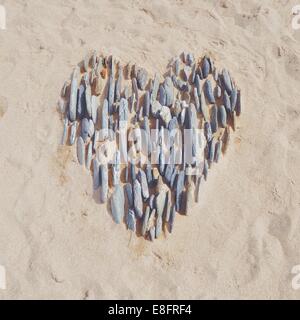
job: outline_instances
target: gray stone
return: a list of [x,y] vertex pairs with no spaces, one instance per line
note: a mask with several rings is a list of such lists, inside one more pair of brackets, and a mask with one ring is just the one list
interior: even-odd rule
[[135,215],[133,210],[129,209],[128,212],[126,220],[126,222],[128,230],[130,230],[134,232],[136,231],[136,220]]
[[124,217],[124,194],[123,189],[120,185],[116,185],[113,192],[111,199],[111,210],[112,216],[114,220],[117,224],[121,223]]
[[137,75],[137,84],[140,90],[144,90],[147,84],[148,77],[148,73],[144,68],[140,68],[139,70],[138,68]]
[[143,209],[142,192],[141,185],[137,179],[135,179],[133,185],[134,203],[134,207],[136,215],[138,218],[142,218],[143,214]]
[[79,138],[77,140],[77,154],[78,160],[81,165],[83,165],[85,161],[85,145],[83,140],[81,136],[79,136]]

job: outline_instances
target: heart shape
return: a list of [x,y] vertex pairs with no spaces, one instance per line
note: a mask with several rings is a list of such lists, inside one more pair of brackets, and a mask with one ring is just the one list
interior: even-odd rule
[[99,190],[101,203],[106,203],[110,192],[110,207],[113,220],[118,223],[124,220],[128,229],[152,240],[159,237],[165,224],[172,233],[176,213],[187,214],[191,201],[199,202],[199,188],[202,178],[207,179],[208,171],[212,164],[219,161],[221,154],[225,154],[230,138],[230,131],[236,127],[236,117],[241,115],[241,94],[226,68],[219,73],[215,67],[211,58],[206,56],[197,61],[191,53],[185,53],[173,60],[166,75],[162,78],[157,74],[150,78],[146,69],[129,64],[124,67],[111,56],[105,57],[92,52],[74,70],[70,80],[64,84],[59,102],[60,110],[64,116],[64,124],[62,144],[77,145],[78,162],[93,172],[94,189]]

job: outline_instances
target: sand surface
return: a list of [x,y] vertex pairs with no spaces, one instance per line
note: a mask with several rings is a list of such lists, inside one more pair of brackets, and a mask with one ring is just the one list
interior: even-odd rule
[[[136,299],[209,299],[300,298],[300,292],[292,289],[292,267],[300,263],[300,53],[300,31],[291,29],[292,8],[298,1],[271,0],[259,1],[187,1],[181,0],[139,1],[53,0],[49,2],[38,0],[1,0],[7,11],[7,31],[0,31],[0,95],[2,99],[0,127],[0,264],[5,266],[7,274],[7,290],[0,290],[0,299],[95,299]],[[75,148],[59,146],[62,132],[62,123],[56,109],[56,104],[62,86],[74,67],[91,48],[114,55],[124,61],[132,61],[154,73],[164,73],[170,59],[187,49],[197,56],[209,53],[219,66],[227,66],[243,91],[243,113],[226,155],[210,172],[208,181],[202,185],[200,204],[194,205],[189,217],[177,217],[173,235],[167,234],[153,243],[129,234],[125,226],[114,224],[104,204],[100,205],[94,198],[91,175],[77,164]]]

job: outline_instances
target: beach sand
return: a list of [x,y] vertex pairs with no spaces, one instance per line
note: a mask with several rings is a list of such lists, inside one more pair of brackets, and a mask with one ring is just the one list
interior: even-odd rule
[[[7,11],[7,31],[0,30],[0,137],[0,264],[6,268],[6,290],[0,290],[0,299],[259,299],[299,299],[300,292],[292,288],[292,267],[300,263],[300,65],[300,31],[292,28],[292,8],[298,1],[215,1],[186,1],[182,0],[138,1],[54,0],[47,2],[40,0],[1,0]],[[190,51],[196,56],[211,55],[218,66],[228,68],[242,90],[243,110],[225,157],[210,169],[208,181],[201,185],[200,204],[193,204],[189,217],[177,216],[173,234],[166,234],[152,243],[127,231],[124,224],[118,225],[114,223],[105,205],[101,205],[94,194],[91,175],[77,163],[76,147],[60,146],[62,123],[56,105],[64,81],[68,79],[75,65],[92,49],[138,64],[151,72],[165,73],[169,60],[183,51]]]

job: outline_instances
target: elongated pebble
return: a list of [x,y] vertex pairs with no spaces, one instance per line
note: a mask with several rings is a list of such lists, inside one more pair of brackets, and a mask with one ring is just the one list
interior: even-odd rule
[[74,121],[71,125],[70,140],[70,145],[73,145],[75,143],[77,128],[77,121]]
[[146,175],[147,181],[149,186],[151,186],[153,182],[152,166],[149,162],[146,166],[145,172],[146,170]]
[[227,115],[224,105],[221,105],[218,109],[218,116],[220,124],[221,127],[224,128],[226,127],[227,121]]
[[86,118],[84,118],[81,123],[81,137],[83,138],[84,142],[86,142],[88,138],[89,134],[89,120]]
[[151,134],[150,131],[149,120],[147,116],[145,116],[142,122],[141,127],[143,129],[142,134],[142,140],[144,144],[145,142],[145,147],[148,152],[149,157],[150,156],[152,152]]
[[214,69],[214,64],[212,58],[211,57],[207,57],[208,63],[209,61],[210,68],[210,72],[212,72],[215,68]]
[[166,106],[166,91],[162,83],[159,88],[159,102],[162,106]]
[[207,99],[210,104],[214,104],[215,103],[215,99],[213,94],[213,90],[212,87],[211,82],[210,80],[206,80],[204,84],[204,92]]
[[165,99],[165,105],[169,107],[170,106],[173,104],[174,100],[174,90],[173,83],[171,79],[171,77],[167,76],[164,81],[164,87],[166,96]]
[[97,99],[98,99],[97,96],[93,95],[92,94],[91,101],[91,116],[94,124],[98,123],[97,122],[98,108],[99,107]]
[[85,145],[83,140],[81,136],[79,136],[77,140],[77,154],[78,160],[81,165],[83,165],[85,161]]
[[131,181],[134,182],[136,178],[136,172],[135,167],[136,169],[135,162],[133,161],[131,162],[130,163],[130,171]]
[[130,183],[126,183],[124,186],[125,193],[127,198],[127,203],[129,208],[133,208],[133,196],[132,185]]
[[108,137],[110,141],[113,141],[115,138],[115,123],[113,115],[112,114],[109,116],[108,123],[108,129],[109,127],[108,133]]
[[232,113],[234,111],[236,107],[237,97],[237,89],[235,88],[233,88],[230,96],[231,109]]
[[135,212],[137,217],[140,218],[143,216],[143,208],[142,193],[141,186],[138,180],[136,179],[135,178],[133,185],[134,204],[134,206]]
[[77,117],[78,119],[82,119],[83,118],[86,111],[86,107],[85,92],[85,88],[83,84],[81,84],[78,89],[78,93],[77,108]]
[[239,89],[237,92],[237,99],[235,111],[237,116],[240,116],[241,112],[241,92]]
[[164,221],[167,222],[169,221],[171,213],[172,201],[171,196],[171,192],[172,191],[168,190],[166,196],[165,204],[164,215]]
[[198,96],[200,96],[201,92],[201,82],[199,74],[198,73],[195,77],[195,87],[197,90]]
[[196,83],[195,82],[196,72],[196,64],[194,64],[192,65],[191,80],[192,84]]
[[207,77],[210,72],[210,65],[208,60],[207,57],[204,57],[202,69],[203,78],[207,78]]
[[219,161],[222,149],[222,140],[218,140],[215,147],[215,156],[214,161],[217,163]]
[[95,157],[93,160],[93,186],[94,190],[97,190],[99,188],[100,184],[100,175],[99,166],[99,162]]
[[119,121],[126,121],[128,120],[129,112],[128,106],[128,102],[125,98],[121,98],[119,108]]
[[145,172],[141,169],[140,169],[138,173],[138,178],[141,185],[143,199],[145,200],[149,198],[149,191],[147,179]]
[[130,230],[134,232],[136,231],[136,220],[135,215],[133,210],[129,209],[128,212],[126,219],[126,222],[128,230]]
[[113,110],[113,106],[115,95],[115,83],[113,74],[110,74],[108,82],[108,94],[107,98],[108,102],[108,108],[109,114],[112,114]]
[[150,215],[150,208],[151,207],[147,206],[143,217],[142,228],[141,232],[142,236],[145,236],[147,231],[149,217]]
[[201,94],[200,97],[200,101],[201,111],[205,121],[209,121],[209,110],[205,100],[203,97],[203,94]]
[[231,105],[230,98],[227,92],[225,91],[224,90],[223,101],[225,108],[229,114],[231,111]]
[[151,210],[155,209],[155,195],[153,194],[151,194],[149,198],[149,205]]
[[223,84],[225,88],[225,89],[229,95],[231,94],[232,90],[232,84],[230,76],[227,70],[225,69],[223,69],[222,72],[222,76]]
[[212,132],[210,122],[205,122],[204,125],[204,133],[206,138],[208,142],[210,142],[212,138]]
[[143,114],[144,118],[145,116],[149,117],[150,109],[150,95],[149,91],[146,91],[145,95],[144,96]]
[[176,116],[173,116],[168,125],[169,136],[170,140],[170,145],[171,147],[174,143],[176,134],[178,127],[178,121]]
[[136,78],[132,78],[132,93],[133,91],[135,101],[135,105],[134,110],[137,111],[139,98],[139,93],[138,89],[137,80]]
[[211,122],[211,127],[212,133],[213,133],[217,132],[218,128],[218,107],[215,105],[213,105],[211,109],[211,119],[210,124]]
[[112,167],[112,182],[113,186],[115,186],[119,184],[120,184],[120,170],[118,170],[118,169],[114,164]]
[[218,84],[215,88],[215,94],[217,99],[220,99],[222,95],[222,90],[220,86]]
[[144,90],[147,84],[148,77],[148,73],[145,68],[140,68],[137,72],[137,83],[138,87],[140,90]]
[[182,207],[182,198],[184,186],[185,174],[184,170],[181,170],[178,175],[177,178],[176,188],[175,191],[176,211],[181,211]]
[[78,76],[79,72],[80,72],[78,67],[76,67],[74,71],[72,76],[70,94],[69,109],[69,113],[70,121],[72,122],[76,120],[76,110],[77,104],[78,86]]
[[94,123],[92,119],[89,119],[88,131],[88,135],[91,139],[94,134],[95,130],[95,128]]
[[206,182],[208,175],[208,163],[206,159],[204,161],[203,171],[203,175]]
[[107,201],[108,193],[108,168],[107,164],[100,164],[99,168],[100,178],[100,199],[101,203],[105,203]]
[[155,101],[156,101],[158,93],[159,87],[159,76],[156,72],[154,76],[153,86],[150,97],[151,107],[153,103]]
[[116,185],[113,192],[111,199],[111,211],[113,219],[117,224],[121,223],[123,219],[124,215],[124,194],[123,189],[120,185]]
[[106,140],[108,137],[108,127],[109,117],[108,106],[108,102],[106,98],[103,103],[102,109],[101,122],[101,132],[100,136],[101,140]]
[[183,127],[185,120],[186,116],[186,112],[187,108],[182,108],[179,118],[180,119],[180,123]]
[[174,165],[170,163],[166,165],[165,174],[164,172],[164,177],[167,183],[170,184],[172,176],[174,169]]
[[200,102],[197,88],[195,87],[193,91],[194,95],[194,97],[196,109],[198,112],[201,112]]
[[209,152],[208,156],[209,164],[210,164],[214,161],[215,151],[215,146],[216,142],[215,138],[212,138],[211,142],[210,140],[209,148]]
[[176,178],[178,173],[177,169],[174,169],[174,170],[171,177],[170,184],[171,189],[173,189],[175,184]]
[[159,160],[159,172],[161,176],[164,176],[165,168],[165,156],[164,151],[162,147],[160,147]]
[[219,76],[217,68],[214,68],[213,71],[213,77],[216,82],[218,82],[218,80]]
[[123,78],[123,68],[119,62],[118,64],[118,75],[115,86],[115,101],[120,101],[121,97],[122,80]]
[[164,190],[159,190],[158,194],[156,196],[155,202],[155,206],[157,211],[157,215],[160,216],[162,216],[164,211],[166,195],[166,191]]
[[162,216],[157,216],[155,228],[155,238],[159,238],[160,234],[161,236],[162,230]]
[[92,94],[91,93],[91,89],[90,85],[87,85],[85,89],[85,100],[86,112],[89,118],[90,116],[91,118],[92,112],[92,107],[91,98]]
[[150,241],[154,241],[155,237],[155,226],[152,226],[149,231],[149,235]]
[[175,205],[172,205],[170,212],[169,227],[169,232],[172,233],[174,226],[175,219],[176,213]]

